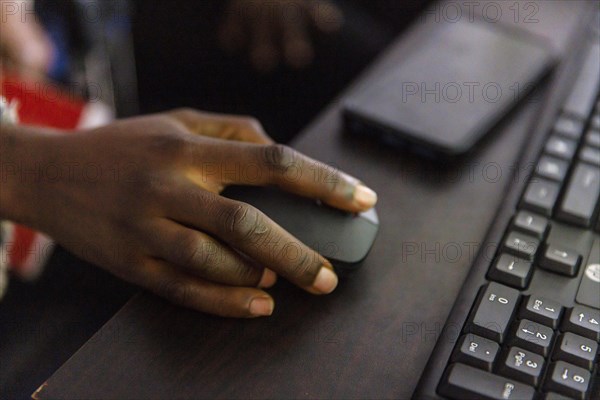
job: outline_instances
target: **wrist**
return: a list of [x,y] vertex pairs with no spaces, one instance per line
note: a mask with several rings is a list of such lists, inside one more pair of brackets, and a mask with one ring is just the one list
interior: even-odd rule
[[48,150],[49,140],[54,134],[39,128],[1,124],[0,132],[0,219],[6,219],[33,227],[38,213],[37,203],[42,191],[43,183],[40,175],[45,158],[45,154]]

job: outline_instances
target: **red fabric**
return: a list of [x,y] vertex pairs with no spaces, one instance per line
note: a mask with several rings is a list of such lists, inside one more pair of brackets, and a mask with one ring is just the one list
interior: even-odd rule
[[36,236],[38,233],[26,227],[19,225],[15,225],[12,238],[12,244],[9,250],[9,266],[17,270],[24,267],[29,257],[34,249],[32,249]]
[[[71,93],[60,90],[59,86],[54,83],[20,79],[17,75],[1,73],[0,94],[9,101],[18,100],[17,113],[21,124],[43,126],[66,130],[72,130],[78,126],[85,104],[84,102]],[[41,257],[36,257],[35,252],[41,250],[33,248],[39,233],[23,226],[15,225],[12,235],[9,254],[9,267],[18,272],[26,273],[25,268],[39,268],[38,263],[42,261]]]
[[48,82],[43,82],[21,79],[15,75],[2,74],[1,93],[9,101],[15,99],[19,100],[18,113],[21,124],[36,125],[68,130],[76,128],[79,122],[85,103],[70,92],[61,91],[56,83]]

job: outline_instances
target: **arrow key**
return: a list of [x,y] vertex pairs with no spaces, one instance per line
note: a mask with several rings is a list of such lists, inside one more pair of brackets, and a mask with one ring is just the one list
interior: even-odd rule
[[506,252],[521,258],[532,261],[534,259],[540,243],[537,238],[514,231],[511,231],[506,236],[503,245],[503,250]]
[[574,250],[564,247],[550,244],[546,248],[545,252],[544,252],[540,261],[540,266],[551,271],[564,275],[571,276],[577,275],[582,257]]
[[550,366],[549,373],[547,377],[545,386],[546,390],[552,390],[573,398],[582,400],[586,398],[588,390],[590,386],[591,375],[587,370],[562,361],[558,361]]
[[517,288],[524,289],[528,284],[533,271],[531,262],[508,254],[502,253],[490,269],[489,275],[491,279]]
[[514,324],[513,333],[511,344],[531,351],[546,357],[549,353],[553,342],[554,332],[552,328],[546,326],[526,319],[522,319]]
[[544,239],[548,232],[550,225],[547,218],[541,216],[522,209],[513,220],[512,225],[514,229],[518,230],[535,237],[539,239]]
[[595,310],[591,308],[579,305],[577,305],[568,312],[564,321],[562,331],[569,332],[573,332],[596,341],[596,342],[600,342],[600,310]]

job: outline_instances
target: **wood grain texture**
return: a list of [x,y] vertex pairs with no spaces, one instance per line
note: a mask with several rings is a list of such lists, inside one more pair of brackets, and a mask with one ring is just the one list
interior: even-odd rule
[[[218,318],[174,307],[151,295],[143,293],[134,298],[58,371],[37,395],[40,399],[73,398],[410,398],[474,256],[472,249],[480,244],[511,179],[519,150],[526,141],[528,128],[535,118],[539,103],[532,102],[513,113],[480,148],[477,152],[461,163],[437,165],[410,154],[346,136],[342,130],[338,100],[309,126],[295,143],[296,148],[314,157],[339,167],[364,180],[379,193],[380,233],[370,254],[359,271],[344,279],[333,294],[325,297],[313,297],[282,281],[270,291],[278,303],[271,318],[247,321]],[[401,60],[435,24],[417,23],[411,31],[400,39],[349,91],[357,90]],[[575,21],[574,6],[553,1],[543,5],[542,15],[561,23],[536,25],[534,30],[549,37],[560,52]],[[527,179],[523,173],[515,179]]]

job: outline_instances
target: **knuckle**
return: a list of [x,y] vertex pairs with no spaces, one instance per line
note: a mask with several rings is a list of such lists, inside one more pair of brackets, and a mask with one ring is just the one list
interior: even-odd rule
[[283,265],[286,277],[290,278],[299,283],[305,285],[310,285],[314,280],[322,264],[322,260],[318,254],[302,245],[300,242],[289,242],[282,247],[277,257]]
[[265,163],[269,166],[279,170],[285,170],[291,166],[297,156],[297,152],[289,147],[281,144],[276,144],[272,145],[264,146],[263,153],[263,159]]
[[294,277],[297,279],[304,281],[308,284],[312,283],[315,277],[317,272],[316,265],[313,261],[313,259],[307,251],[303,251],[291,260],[290,266],[290,270]]
[[253,284],[258,284],[262,275],[262,271],[256,268],[251,267],[241,262],[236,264],[235,271],[235,275],[240,282],[248,283]]
[[244,222],[247,218],[246,215],[248,206],[243,203],[239,202],[235,202],[230,204],[220,204],[220,225],[227,235],[228,234],[230,236],[236,233],[240,224]]
[[355,186],[357,182],[337,168],[323,163],[318,163],[318,173],[314,173],[315,184],[319,185],[323,190],[323,199],[332,196],[342,196],[347,199],[351,199],[353,195]]
[[329,193],[335,193],[341,190],[343,186],[344,182],[342,178],[337,171],[333,170],[329,170],[326,176],[323,180],[324,185],[325,184],[326,188]]
[[147,173],[140,172],[135,178],[128,182],[128,185],[123,186],[123,194],[122,198],[127,199],[128,203],[133,208],[128,211],[134,213],[143,212],[152,207],[163,198],[170,198],[170,187],[167,182],[162,179],[158,176]]
[[172,159],[180,157],[188,150],[188,143],[182,136],[170,133],[161,133],[151,137],[148,145],[150,153],[163,158]]
[[241,242],[251,241],[256,243],[259,239],[268,235],[270,230],[261,215],[260,211],[253,207],[244,203],[238,203],[225,209],[223,219],[225,227],[226,233]]
[[[186,205],[186,212],[190,213],[190,215],[209,215],[218,208],[217,196],[207,190],[203,189],[189,188],[175,191],[175,195]],[[164,199],[172,203],[173,199],[173,195]]]
[[299,284],[307,286],[312,284],[315,280],[319,271],[321,263],[316,261],[315,257],[309,252],[303,251],[299,248],[297,248],[291,252],[288,248],[283,255],[287,261],[286,264],[287,276]]
[[189,302],[191,293],[189,288],[187,284],[183,280],[177,279],[172,279],[174,280],[167,281],[159,290],[158,294],[165,298],[173,303],[180,305],[185,305]]
[[158,204],[168,204],[173,201],[174,192],[175,187],[168,179],[164,179],[164,177],[158,176],[152,176],[151,175],[137,194],[142,202],[146,204],[147,207],[154,207]]
[[202,268],[209,263],[211,256],[210,252],[205,249],[195,235],[188,232],[183,232],[177,239],[177,243],[173,248],[175,252],[174,257],[182,266],[186,266],[198,268]]

